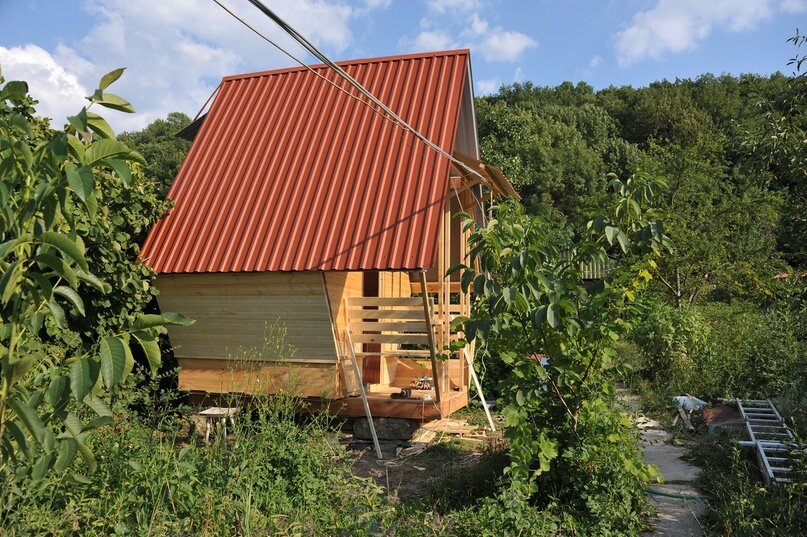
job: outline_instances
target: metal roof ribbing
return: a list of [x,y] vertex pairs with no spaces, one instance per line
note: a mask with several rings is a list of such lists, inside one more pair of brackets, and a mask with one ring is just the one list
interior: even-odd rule
[[[399,126],[310,72],[306,67],[226,77],[168,194],[176,206],[150,231],[141,253],[145,261],[159,273],[325,270],[417,269],[430,267],[434,261],[441,215],[451,163]],[[460,50],[340,62],[340,66],[421,133],[450,154],[453,147],[468,69],[469,51]],[[326,66],[311,67],[343,88],[349,86]]]

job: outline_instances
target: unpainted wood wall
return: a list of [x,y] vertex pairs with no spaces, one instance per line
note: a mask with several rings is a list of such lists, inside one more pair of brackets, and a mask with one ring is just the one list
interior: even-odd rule
[[[180,384],[181,389],[217,392],[273,393],[285,386],[304,396],[333,396],[342,390],[337,372],[338,358],[331,323],[326,292],[321,272],[267,273],[164,274],[157,277],[156,284],[161,293],[158,299],[161,311],[178,311],[196,320],[190,327],[169,327],[169,337],[181,367]],[[275,351],[277,335],[282,334],[293,351]]]

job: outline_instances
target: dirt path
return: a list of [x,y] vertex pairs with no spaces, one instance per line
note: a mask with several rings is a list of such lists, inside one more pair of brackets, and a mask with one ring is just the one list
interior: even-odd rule
[[664,496],[700,496],[702,493],[692,485],[699,472],[699,468],[683,459],[687,448],[671,444],[673,436],[670,432],[657,429],[646,429],[642,436],[646,462],[658,466],[665,483],[651,486],[648,499],[658,512],[658,516],[653,525],[653,530],[643,535],[648,536],[686,537],[703,535],[699,520],[707,510],[704,500]]
[[623,389],[618,389],[617,401],[633,418],[642,430],[642,446],[644,450],[646,463],[658,466],[664,480],[664,484],[655,484],[649,487],[648,500],[658,513],[656,519],[652,521],[652,529],[648,532],[644,533],[642,537],[695,537],[703,535],[702,528],[699,521],[706,512],[706,504],[702,499],[676,498],[703,495],[693,484],[700,471],[698,467],[683,459],[688,449],[673,443],[674,436],[671,432],[661,429],[658,423],[640,415],[638,396],[629,393]]

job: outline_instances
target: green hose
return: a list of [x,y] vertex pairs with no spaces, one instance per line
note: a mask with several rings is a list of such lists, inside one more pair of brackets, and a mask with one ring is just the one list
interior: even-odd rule
[[710,500],[712,497],[705,495],[693,495],[670,493],[658,491],[650,488],[645,488],[647,494],[678,499],[705,500]]

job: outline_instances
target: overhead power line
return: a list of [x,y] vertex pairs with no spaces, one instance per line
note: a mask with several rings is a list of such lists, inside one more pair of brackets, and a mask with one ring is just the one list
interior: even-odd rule
[[[293,60],[327,82],[377,113],[389,119],[412,134],[433,150],[453,163],[465,173],[479,178],[483,183],[488,184],[487,179],[481,174],[438,146],[403,119],[344,70],[330,59],[315,46],[263,3],[258,0],[248,0],[252,4],[269,18],[306,50],[347,82],[369,101],[365,101],[315,70],[268,37],[260,32],[251,25],[228,8],[219,0],[212,0],[219,6],[256,34]],[[374,108],[371,103],[380,108],[384,115]]]
[[[365,105],[368,104],[358,96],[350,92],[329,79],[295,56],[276,42],[260,31],[232,10],[219,0],[213,0],[216,4],[250,30],[271,45],[297,63],[304,67],[313,74],[343,93]],[[394,120],[385,115],[380,111],[368,106],[372,111],[387,120],[394,122]]]

